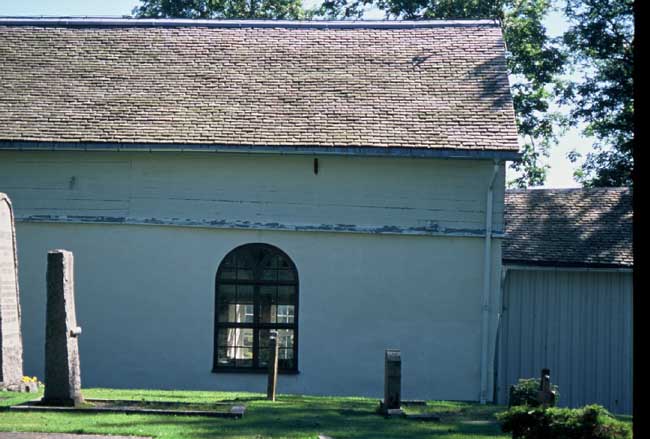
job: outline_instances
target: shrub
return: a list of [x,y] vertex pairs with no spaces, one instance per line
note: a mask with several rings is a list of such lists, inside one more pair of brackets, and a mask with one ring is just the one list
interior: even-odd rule
[[632,438],[630,427],[624,423],[617,420],[600,405],[590,405],[579,409],[530,407],[524,406],[517,406],[497,415],[503,432],[512,434],[512,439],[628,439]]
[[[526,405],[530,407],[536,407],[540,405],[537,399],[537,393],[540,387],[540,378],[530,378],[528,379],[519,379],[517,384],[511,387],[509,398],[509,407]],[[555,393],[555,403],[556,405],[559,398],[559,389],[557,385],[553,384],[552,383],[551,388]]]

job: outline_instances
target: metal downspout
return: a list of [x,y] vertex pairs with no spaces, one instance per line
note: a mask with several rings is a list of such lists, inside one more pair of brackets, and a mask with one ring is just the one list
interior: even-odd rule
[[498,302],[496,305],[497,313],[495,348],[495,354],[492,361],[493,365],[493,382],[492,397],[493,401],[497,402],[499,398],[500,394],[498,387],[499,372],[500,364],[499,358],[502,354],[500,345],[502,334],[502,317],[505,310],[504,306],[505,300],[505,285],[508,274],[509,268],[508,266],[502,266],[499,289]]
[[481,384],[480,393],[480,403],[484,405],[487,401],[488,356],[489,333],[489,310],[490,296],[491,274],[492,221],[493,211],[493,186],[500,167],[500,163],[497,159],[494,163],[493,173],[490,180],[487,193],[486,218],[484,256],[484,267],[482,305],[482,328],[481,332],[482,336],[481,351],[481,375],[480,380]]

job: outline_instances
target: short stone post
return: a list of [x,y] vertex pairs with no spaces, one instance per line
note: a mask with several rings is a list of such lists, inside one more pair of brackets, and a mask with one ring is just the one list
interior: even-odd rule
[[381,411],[386,414],[402,414],[401,407],[401,354],[400,350],[388,349],[385,352],[385,366],[384,389],[384,399],[380,405]]
[[20,310],[18,280],[18,264],[16,250],[15,230],[12,206],[9,198],[4,193],[0,193],[0,388],[6,388],[10,390],[20,390],[23,376],[23,354],[20,321]]
[[83,402],[81,391],[80,369],[78,347],[78,337],[81,333],[81,328],[77,327],[74,298],[74,262],[72,253],[65,250],[54,250],[48,252],[47,275],[46,343],[45,348],[45,392],[41,404],[59,406],[75,406]]
[[537,399],[541,407],[551,407],[555,405],[556,396],[556,392],[552,390],[551,386],[550,377],[550,369],[544,368],[541,372],[540,386],[539,390],[537,394]]
[[277,337],[277,333],[271,335],[269,342],[270,356],[268,364],[268,373],[267,396],[267,400],[275,401],[276,399],[277,374],[278,370],[278,357],[279,349]]

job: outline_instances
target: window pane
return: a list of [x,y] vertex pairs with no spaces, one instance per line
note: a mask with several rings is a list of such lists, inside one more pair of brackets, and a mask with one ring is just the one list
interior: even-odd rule
[[[234,353],[235,348],[219,347],[217,350],[217,362],[219,366],[235,366]],[[229,356],[229,352],[232,348],[232,354]]]
[[289,324],[294,323],[294,306],[290,305],[279,305],[277,308],[277,323],[285,323]]
[[285,359],[279,358],[278,361],[278,368],[281,369],[294,369],[295,367],[295,363],[293,359],[293,358],[288,359],[290,358]]
[[249,269],[244,269],[238,268],[237,271],[237,280],[253,280],[253,270]]
[[260,348],[259,351],[259,356],[258,363],[259,367],[268,367],[268,363],[270,356],[270,350],[268,349],[264,349]]
[[295,302],[295,287],[291,286],[279,286],[277,292],[278,290],[278,304],[289,305],[293,305]]
[[224,323],[253,323],[253,305],[238,304],[227,304],[227,316],[224,317],[220,315],[220,321]]
[[276,318],[276,307],[275,303],[277,302],[277,287],[271,286],[261,286],[259,291],[260,311],[260,323],[275,323],[277,319]]
[[220,279],[227,280],[232,280],[236,279],[236,271],[233,269],[223,269],[220,273]]
[[254,323],[253,293],[253,287],[248,285],[241,286],[227,285],[220,285],[218,293],[217,313],[219,322],[242,323]]
[[295,278],[294,274],[292,270],[279,270],[278,273],[278,280],[282,281],[286,281],[295,280]]
[[[218,332],[219,333],[218,342],[219,347],[253,347],[253,329],[249,328],[220,328]],[[234,351],[231,355],[235,355]]]
[[260,349],[268,349],[270,345],[270,340],[271,330],[267,329],[260,329],[258,333],[259,335],[258,342]]
[[269,269],[265,269],[262,271],[262,275],[261,279],[264,280],[277,280],[277,271],[275,270]]
[[231,321],[229,316],[230,310],[230,305],[236,301],[236,291],[234,286],[228,285],[222,285],[218,287],[217,300],[218,298],[217,309],[218,321],[223,322]]
[[267,329],[260,329],[259,332],[259,337],[258,341],[259,349],[259,354],[258,365],[261,367],[268,367],[268,362],[271,354],[270,347],[270,337],[271,331]]
[[239,367],[252,367],[253,352],[253,348],[246,348],[238,347],[236,351],[236,365]]
[[286,330],[282,329],[276,330],[260,329],[258,342],[259,346],[259,358],[258,363],[260,367],[267,367],[270,356],[270,336],[272,331],[277,332],[278,348],[278,366],[285,369],[294,367],[293,358],[294,330]]
[[217,361],[219,366],[241,366],[248,367],[252,365],[253,351],[253,329],[245,328],[219,328],[217,355]]
[[279,263],[280,257],[276,255],[268,258],[267,258],[266,262],[264,265],[265,268],[277,268]]
[[251,285],[237,285],[237,303],[244,304],[253,304],[254,294],[254,287]]
[[282,348],[280,349],[279,350],[279,360],[282,360],[293,359],[293,349],[288,349]]
[[221,266],[224,268],[233,268],[236,266],[235,257],[232,255],[231,255],[227,257],[222,261]]
[[277,329],[278,337],[278,344],[280,349],[287,348],[293,348],[294,338],[294,331],[290,329]]

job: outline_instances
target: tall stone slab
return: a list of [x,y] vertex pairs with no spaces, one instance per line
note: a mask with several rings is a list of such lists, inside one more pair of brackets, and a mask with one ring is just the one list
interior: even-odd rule
[[20,384],[23,376],[23,358],[22,339],[20,325],[20,310],[18,280],[18,268],[13,210],[11,202],[6,194],[0,192],[0,388],[16,389]]
[[386,349],[385,354],[384,393],[384,400],[381,402],[380,407],[381,411],[388,414],[395,413],[401,413],[401,354],[400,350],[392,349]]
[[70,251],[62,250],[53,250],[48,252],[47,269],[47,300],[46,323],[45,368],[45,391],[42,403],[46,405],[69,406],[77,405],[82,402],[78,340],[81,329],[77,326],[74,297],[74,262],[73,255]]

